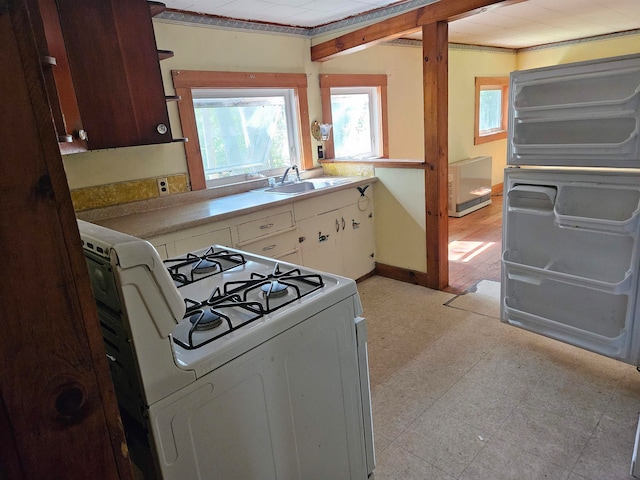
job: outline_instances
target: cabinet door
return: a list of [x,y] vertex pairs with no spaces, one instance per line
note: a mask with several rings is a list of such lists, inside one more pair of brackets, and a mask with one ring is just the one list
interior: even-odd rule
[[364,204],[351,205],[340,210],[340,221],[342,225],[344,219],[344,228],[341,232],[341,238],[344,268],[343,273],[346,276],[353,279],[357,279],[371,272],[375,267],[375,257],[374,259],[375,245],[373,223],[373,215],[370,201]]
[[149,6],[145,0],[132,0],[125,2],[113,0],[58,0],[59,16],[83,124],[87,132],[89,149],[97,149],[170,142],[172,140],[164,91]]
[[339,219],[339,211],[332,211],[300,221],[299,224],[300,243],[302,260],[303,265],[308,267],[335,274],[342,274],[343,268],[342,259],[342,255],[339,244],[339,240],[342,228]]
[[79,110],[63,37],[61,29],[55,0],[28,0],[28,6],[38,49],[40,55],[47,94],[57,135],[61,153],[65,154],[86,151],[87,145],[84,139],[84,132]]

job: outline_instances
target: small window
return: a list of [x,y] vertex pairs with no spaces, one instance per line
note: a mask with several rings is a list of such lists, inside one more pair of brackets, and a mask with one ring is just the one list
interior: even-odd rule
[[335,157],[360,159],[369,158],[376,158],[381,156],[379,145],[380,129],[378,100],[376,88],[371,87],[340,87],[330,88],[334,142]]
[[325,74],[320,76],[323,117],[323,122],[332,124],[331,136],[325,143],[326,159],[357,159],[388,158],[388,133],[386,111],[387,82],[386,75],[371,74]]
[[280,174],[289,166],[295,164],[305,170],[313,167],[310,126],[308,115],[307,82],[306,74],[241,72],[196,71],[174,70],[172,74],[176,93],[179,97],[178,106],[183,135],[189,139],[185,144],[187,166],[192,190],[244,181],[252,174],[258,173],[270,176]]
[[252,90],[222,89],[193,89],[193,103],[205,177],[208,186],[228,182],[232,177],[251,173],[276,174],[278,170],[293,164],[299,164],[299,151],[293,90],[289,89],[264,89]]
[[508,79],[508,77],[476,77],[475,86],[475,121],[474,144],[480,144],[500,139],[506,138],[507,132]]

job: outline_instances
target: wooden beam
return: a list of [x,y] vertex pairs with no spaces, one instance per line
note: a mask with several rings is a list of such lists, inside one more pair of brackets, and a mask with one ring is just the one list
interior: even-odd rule
[[452,21],[479,13],[496,7],[514,3],[518,3],[525,0],[441,0],[420,8],[340,36],[311,47],[311,61],[326,61],[341,55],[363,49],[384,41],[388,41],[406,35],[420,31],[422,26],[442,21]]
[[427,287],[442,290],[448,285],[448,213],[447,209],[448,167],[448,23],[443,21],[424,26],[422,30],[423,42],[423,77],[425,160],[427,168],[425,170],[425,191],[427,275]]

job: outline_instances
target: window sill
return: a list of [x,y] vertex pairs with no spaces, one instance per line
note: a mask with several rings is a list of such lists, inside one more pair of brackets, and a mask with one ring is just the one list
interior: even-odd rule
[[478,135],[474,136],[474,145],[477,145],[487,143],[493,141],[504,139],[507,137],[507,131],[503,130],[498,132],[485,135]]
[[425,169],[426,162],[422,159],[398,159],[378,158],[376,159],[323,159],[318,161],[320,165],[327,164],[361,164],[372,165],[379,168],[406,168]]

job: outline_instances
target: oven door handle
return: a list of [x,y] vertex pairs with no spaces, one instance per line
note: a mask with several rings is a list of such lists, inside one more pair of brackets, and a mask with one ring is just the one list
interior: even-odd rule
[[367,471],[369,473],[373,472],[375,465],[375,456],[372,414],[368,360],[367,335],[366,322],[364,318],[358,316],[354,319],[355,323],[359,376],[363,415],[363,425],[365,437],[365,448]]

